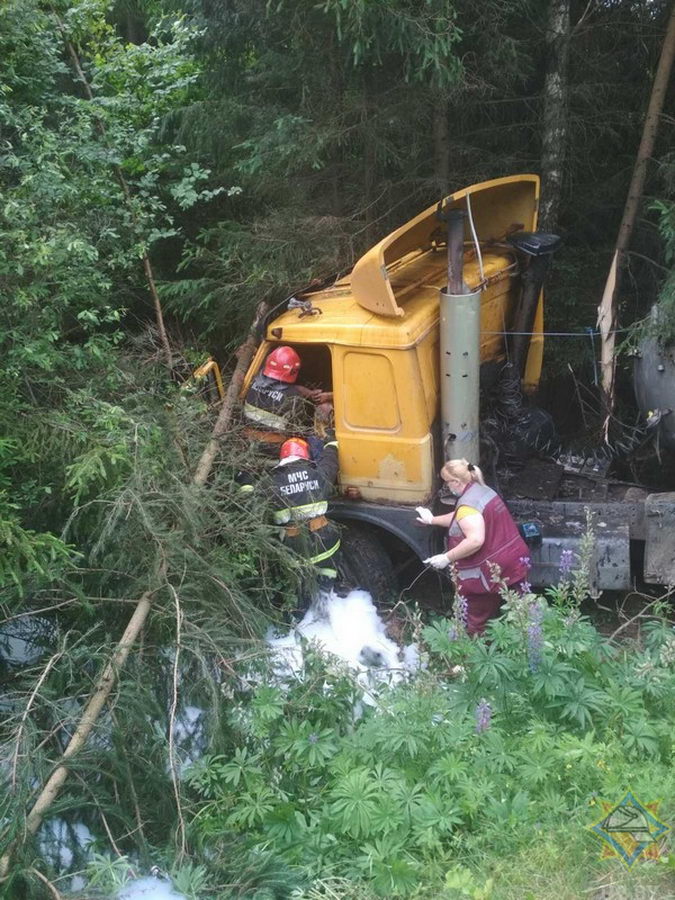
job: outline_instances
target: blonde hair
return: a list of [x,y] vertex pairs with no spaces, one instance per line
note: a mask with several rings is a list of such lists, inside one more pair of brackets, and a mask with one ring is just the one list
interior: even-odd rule
[[450,460],[445,463],[441,470],[441,474],[445,479],[450,478],[455,478],[465,484],[469,484],[472,481],[484,486],[485,482],[481,469],[463,458]]

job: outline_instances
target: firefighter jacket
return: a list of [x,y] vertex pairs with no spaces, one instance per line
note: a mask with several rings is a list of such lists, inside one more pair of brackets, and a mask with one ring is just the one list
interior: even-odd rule
[[307,417],[307,403],[294,384],[283,382],[259,373],[254,379],[246,395],[244,405],[244,417],[251,422],[277,432],[288,432],[306,424]]
[[[469,556],[455,562],[463,593],[467,596],[480,593],[498,593],[499,588],[494,579],[492,567],[496,565],[499,569],[499,575],[509,586],[526,578],[530,553],[518,530],[517,526],[501,497],[492,489],[474,482],[463,493],[457,504],[457,509],[461,505],[469,506],[481,513],[485,522],[485,540],[481,548]],[[459,544],[464,537],[459,524],[452,520],[448,535],[448,550],[452,549]]]
[[334,558],[340,547],[338,527],[326,517],[329,498],[333,490],[338,471],[337,444],[331,441],[325,445],[317,460],[294,459],[276,466],[271,474],[271,492],[274,522],[282,527],[281,536],[287,546],[315,565],[322,574],[335,577]]

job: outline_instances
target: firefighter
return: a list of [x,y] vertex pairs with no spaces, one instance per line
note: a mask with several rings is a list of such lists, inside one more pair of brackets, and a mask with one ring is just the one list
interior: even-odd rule
[[312,564],[314,576],[303,586],[301,610],[308,605],[316,588],[329,590],[337,577],[337,559],[340,546],[339,529],[326,516],[329,498],[333,490],[338,474],[337,443],[332,432],[314,459],[310,458],[309,442],[300,436],[285,440],[280,449],[278,464],[256,484],[250,473],[240,472],[237,477],[240,492],[249,493],[259,489],[260,484],[269,496],[274,522],[280,529],[279,536],[286,546]]
[[340,546],[338,527],[326,517],[328,502],[336,481],[338,472],[337,441],[330,435],[316,459],[311,459],[309,443],[302,438],[296,437],[288,439],[282,444],[279,455],[279,462],[271,474],[274,522],[282,527],[281,538],[287,546],[313,564],[318,588],[329,589],[337,577],[337,556]]
[[[244,405],[244,415],[247,421],[272,433],[283,434],[305,426],[312,419],[308,411],[308,401],[323,402],[327,395],[319,389],[310,389],[296,383],[301,365],[300,357],[294,349],[288,346],[280,346],[271,352],[266,359],[262,372],[255,377],[246,395]],[[257,432],[256,437],[265,441],[265,435]],[[278,438],[271,443],[281,443]]]

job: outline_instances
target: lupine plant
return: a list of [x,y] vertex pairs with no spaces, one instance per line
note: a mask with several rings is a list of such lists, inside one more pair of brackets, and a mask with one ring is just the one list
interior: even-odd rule
[[[499,867],[518,853],[526,859],[547,835],[575,850],[574,880],[593,869],[597,849],[583,827],[598,817],[598,798],[620,799],[628,785],[648,802],[674,794],[672,729],[675,725],[675,634],[665,614],[645,625],[643,645],[617,645],[605,640],[572,602],[554,603],[532,593],[505,589],[503,615],[488,626],[485,638],[469,639],[464,628],[462,596],[456,598],[452,622],[438,618],[422,630],[428,666],[408,683],[380,693],[377,706],[355,716],[354,703],[360,693],[349,672],[311,653],[306,679],[287,688],[265,685],[241,696],[231,712],[228,733],[221,752],[203,759],[188,775],[193,792],[191,833],[194,841],[221,834],[243,842],[249,851],[269,850],[317,880],[332,874],[383,896],[514,896],[500,891]],[[562,575],[578,585],[567,555],[561,560]],[[464,671],[459,679],[447,675],[459,663]],[[671,800],[662,813],[666,819],[675,813]],[[478,860],[492,859],[489,872]],[[556,865],[569,865],[559,856]]]

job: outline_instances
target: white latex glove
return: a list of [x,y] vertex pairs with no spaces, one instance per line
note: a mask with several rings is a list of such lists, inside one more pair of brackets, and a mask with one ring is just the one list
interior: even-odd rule
[[433,518],[433,514],[428,508],[421,507],[416,507],[416,511],[418,515],[417,522],[426,525],[431,525]]
[[440,570],[444,569],[450,565],[450,561],[446,553],[434,555],[422,561],[425,563],[435,569]]

